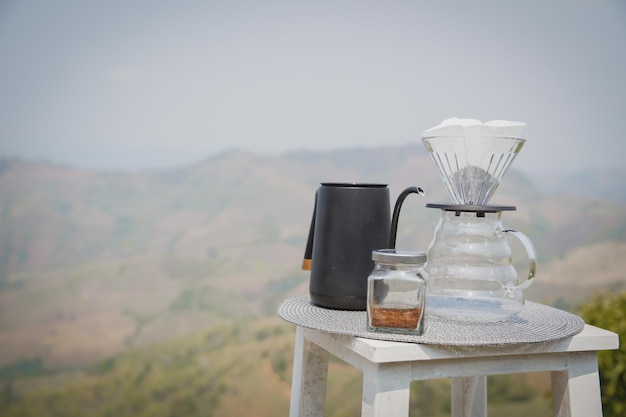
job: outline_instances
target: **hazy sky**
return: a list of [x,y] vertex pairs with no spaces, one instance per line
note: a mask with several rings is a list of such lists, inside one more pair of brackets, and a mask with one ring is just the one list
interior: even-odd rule
[[301,149],[325,149],[419,142],[422,131],[449,117],[519,120],[529,124],[524,135],[528,141],[513,167],[527,171],[552,171],[599,165],[622,166],[626,153],[626,0],[446,1],[112,1],[31,1],[1,0],[0,5],[0,156],[16,156],[100,169],[138,169],[168,167],[192,163],[231,147],[272,154]]

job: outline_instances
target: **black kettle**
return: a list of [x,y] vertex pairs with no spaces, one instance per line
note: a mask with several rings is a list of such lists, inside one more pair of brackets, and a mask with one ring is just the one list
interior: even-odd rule
[[393,216],[390,216],[390,202],[389,191],[386,184],[358,183],[322,183],[315,195],[315,204],[302,269],[311,270],[309,289],[311,301],[321,307],[346,310],[365,310],[367,299],[367,279],[374,266],[371,256],[373,250],[395,247],[398,217],[402,203],[407,196],[412,193],[423,195],[422,189],[417,187],[406,188],[399,196],[394,207]]

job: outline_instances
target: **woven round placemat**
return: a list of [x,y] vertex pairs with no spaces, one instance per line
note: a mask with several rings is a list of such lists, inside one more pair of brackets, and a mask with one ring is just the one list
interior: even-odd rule
[[540,304],[527,301],[520,312],[505,320],[492,323],[475,323],[459,322],[426,315],[424,333],[420,336],[387,333],[369,332],[366,327],[367,315],[365,311],[351,311],[327,309],[314,305],[307,295],[284,300],[278,308],[278,315],[286,321],[301,326],[331,333],[382,340],[437,345],[456,346],[498,346],[550,342],[570,337],[580,332],[584,326],[584,320],[573,314]]

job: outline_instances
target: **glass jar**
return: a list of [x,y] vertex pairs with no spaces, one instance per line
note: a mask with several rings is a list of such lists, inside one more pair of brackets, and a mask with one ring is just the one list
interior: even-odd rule
[[382,249],[371,252],[375,266],[368,279],[367,330],[376,332],[397,333],[416,335],[422,335],[424,327],[423,322],[425,302],[425,281],[423,269],[427,257],[425,252],[403,251],[392,249]]

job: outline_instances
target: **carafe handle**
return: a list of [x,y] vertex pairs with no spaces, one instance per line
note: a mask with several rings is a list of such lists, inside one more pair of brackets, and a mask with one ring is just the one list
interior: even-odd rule
[[525,249],[527,253],[529,264],[529,270],[527,278],[521,283],[514,287],[509,289],[515,291],[520,291],[525,289],[529,287],[533,282],[536,272],[536,259],[537,257],[535,248],[532,242],[526,235],[519,231],[511,229],[502,230],[502,234],[511,235],[515,237],[521,242]]

